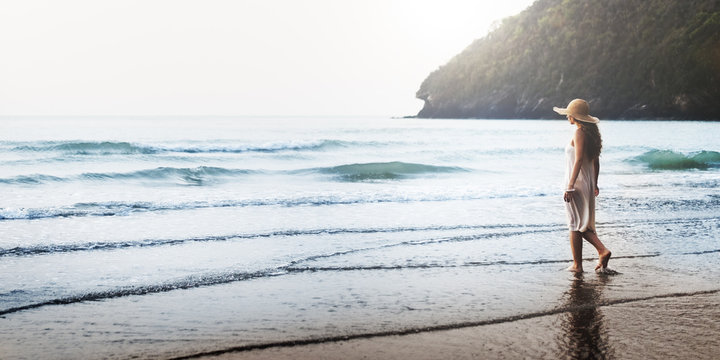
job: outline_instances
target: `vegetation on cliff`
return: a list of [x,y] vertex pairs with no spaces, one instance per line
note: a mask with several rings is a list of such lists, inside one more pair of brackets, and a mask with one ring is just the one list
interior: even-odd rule
[[590,102],[592,114],[607,119],[720,119],[720,0],[537,0],[532,6],[516,16],[506,19],[486,37],[477,40],[446,64],[429,75],[415,95],[426,102],[418,117],[454,118],[543,118],[556,117],[551,106],[564,106],[574,98],[584,98]]

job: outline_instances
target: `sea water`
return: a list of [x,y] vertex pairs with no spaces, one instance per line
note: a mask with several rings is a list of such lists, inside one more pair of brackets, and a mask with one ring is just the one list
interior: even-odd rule
[[[506,319],[574,305],[568,298],[579,279],[564,271],[571,261],[562,195],[565,163],[563,150],[575,128],[565,121],[280,117],[94,117],[58,118],[6,117],[0,121],[0,349],[4,358],[128,358],[163,358],[276,342],[395,332]],[[583,287],[590,287],[597,303],[717,290],[720,276],[720,145],[720,122],[601,121],[603,140],[596,215],[598,236],[614,252],[610,265],[618,274],[609,277],[592,273],[597,252],[586,242]]]

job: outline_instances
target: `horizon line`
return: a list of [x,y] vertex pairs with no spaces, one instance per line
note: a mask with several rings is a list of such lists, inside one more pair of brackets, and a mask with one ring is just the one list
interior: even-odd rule
[[244,118],[255,117],[263,118],[276,117],[293,117],[298,118],[321,117],[325,118],[328,117],[385,117],[392,118],[413,117],[416,115],[399,115],[377,114],[364,114],[356,115],[348,114],[342,115],[338,114],[322,115],[294,115],[272,114],[254,115],[231,114],[227,115],[221,114],[86,114],[82,115],[68,114],[54,114],[50,115],[46,114],[0,114],[0,117],[6,118],[9,117],[61,117],[65,118],[72,117],[80,118],[95,117],[111,117],[115,118],[120,117],[198,117],[240,117]]

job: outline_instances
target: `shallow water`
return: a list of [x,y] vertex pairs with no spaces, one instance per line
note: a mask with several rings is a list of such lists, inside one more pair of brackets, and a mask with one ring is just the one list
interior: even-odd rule
[[[411,329],[500,318],[562,307],[575,278],[563,270],[570,260],[561,190],[564,169],[563,148],[574,130],[565,121],[372,119],[354,118],[4,118],[0,130],[0,342],[9,357],[170,357],[258,343]],[[720,260],[720,190],[719,122],[602,122],[604,142],[597,206],[598,235],[614,251],[610,266],[620,273],[612,276],[587,274],[584,286],[602,286],[597,302],[717,289]],[[593,269],[594,251],[586,244],[586,269]]]

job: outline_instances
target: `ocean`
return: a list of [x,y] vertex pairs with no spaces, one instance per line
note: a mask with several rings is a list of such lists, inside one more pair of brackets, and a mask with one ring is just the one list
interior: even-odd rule
[[[6,117],[0,119],[0,347],[3,358],[173,358],[233,348],[242,349],[281,343],[409,332],[496,322],[557,311],[589,301],[606,304],[720,290],[720,123],[684,121],[600,121],[603,140],[596,216],[598,237],[613,251],[612,275],[592,273],[597,253],[585,242],[586,273],[579,278],[563,269],[572,263],[562,197],[565,162],[563,150],[575,129],[564,120],[449,120],[340,117]],[[589,290],[577,298],[577,286]]]

